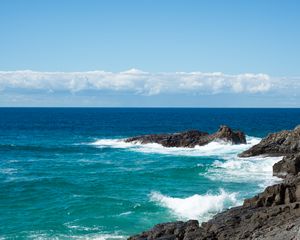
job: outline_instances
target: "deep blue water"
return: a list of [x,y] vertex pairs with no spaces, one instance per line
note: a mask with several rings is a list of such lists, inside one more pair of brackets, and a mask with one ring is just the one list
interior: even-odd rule
[[[159,222],[194,218],[203,221],[225,208],[240,204],[243,198],[250,196],[259,191],[272,181],[276,181],[271,175],[272,164],[279,159],[268,158],[239,159],[236,155],[258,141],[270,132],[293,128],[300,123],[300,109],[230,109],[122,108],[0,108],[0,238],[57,238],[61,239],[78,238],[119,239],[144,230]],[[121,139],[130,136],[150,133],[173,132],[190,129],[197,129],[213,133],[221,124],[226,124],[235,129],[239,129],[247,133],[248,145],[233,146],[222,143],[215,143],[194,149],[169,149],[154,145],[141,146],[123,143]]]

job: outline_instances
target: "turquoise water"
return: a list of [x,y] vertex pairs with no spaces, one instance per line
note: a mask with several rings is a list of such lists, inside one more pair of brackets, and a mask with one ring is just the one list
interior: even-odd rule
[[[262,158],[238,159],[236,154],[256,143],[269,132],[293,128],[300,123],[300,109],[127,109],[67,108],[63,109],[47,108],[0,108],[0,236],[4,239],[71,239],[122,239],[146,229],[160,222],[177,220],[196,219],[203,221],[225,208],[241,204],[242,199],[262,190],[265,186],[278,180],[272,177],[272,165],[279,158]],[[143,145],[122,143],[123,138],[140,134],[164,132],[174,132],[190,129],[198,129],[210,132],[216,131],[220,124],[227,124],[232,127],[246,132],[248,144],[235,146],[222,143],[212,143],[206,146],[193,149],[165,148],[155,144]]]

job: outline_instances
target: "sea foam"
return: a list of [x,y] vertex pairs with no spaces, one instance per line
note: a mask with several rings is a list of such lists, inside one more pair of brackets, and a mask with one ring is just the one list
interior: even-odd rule
[[219,160],[214,161],[212,165],[208,168],[206,172],[200,174],[214,181],[233,182],[246,182],[244,183],[253,182],[257,182],[259,187],[264,188],[268,185],[272,184],[278,181],[278,178],[272,176],[272,167],[276,162],[280,161],[282,157],[264,157],[260,156],[245,158],[240,158],[236,156],[229,159],[223,161]]
[[125,240],[129,237],[126,236],[110,234],[88,234],[81,236],[75,235],[73,236],[69,234],[67,235],[62,234],[53,236],[52,234],[42,233],[38,232],[40,233],[33,233],[28,236],[31,239],[43,240],[46,239],[67,239],[94,240]]
[[234,155],[245,150],[258,143],[261,139],[259,138],[247,136],[247,144],[234,145],[230,143],[222,141],[214,141],[206,145],[202,146],[195,146],[194,148],[174,147],[165,147],[161,145],[156,143],[142,144],[138,142],[130,143],[124,141],[124,139],[100,139],[90,144],[99,148],[115,148],[128,149],[134,151],[146,153],[152,153],[172,155],[187,156],[221,156],[228,157]]
[[196,219],[204,221],[208,219],[213,215],[221,211],[225,208],[237,205],[239,203],[237,200],[237,193],[229,193],[220,188],[219,193],[215,194],[208,193],[204,195],[195,194],[195,195],[185,198],[176,198],[164,195],[159,192],[152,192],[150,195],[150,200],[157,203],[160,206],[168,208],[177,217],[184,220],[189,219]]
[[[130,143],[125,142],[124,139],[101,139],[92,143],[92,145],[101,148],[121,148],[133,151],[152,154],[160,154],[180,156],[211,157],[217,159],[203,172],[199,173],[213,181],[234,182],[257,182],[259,187],[262,188],[277,181],[278,179],[272,176],[272,165],[282,159],[279,157],[263,157],[259,156],[246,158],[240,158],[236,155],[248,149],[252,146],[260,142],[261,138],[249,136],[246,136],[247,144],[241,144],[235,145],[222,141],[215,141],[203,146],[195,146],[194,148],[174,147],[163,147],[162,145],[154,143],[148,144],[142,144],[138,142]],[[196,165],[199,167],[206,167],[200,162]]]

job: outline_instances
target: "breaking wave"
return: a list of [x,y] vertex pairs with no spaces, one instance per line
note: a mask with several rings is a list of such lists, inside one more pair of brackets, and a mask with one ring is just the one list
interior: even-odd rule
[[150,200],[156,203],[161,206],[169,209],[175,215],[180,218],[185,219],[198,219],[204,221],[208,219],[213,215],[221,211],[225,208],[234,206],[238,204],[237,195],[236,193],[229,193],[220,188],[219,193],[214,195],[209,193],[202,195],[195,194],[195,195],[185,198],[175,198],[161,194],[160,192],[152,192],[150,195]]
[[211,167],[207,169],[206,173],[200,173],[203,175],[214,181],[235,182],[246,182],[244,183],[253,182],[258,182],[258,187],[265,188],[266,186],[278,181],[278,178],[272,176],[272,167],[276,162],[280,161],[282,157],[264,157],[260,156],[245,158],[236,157],[223,161],[218,160],[214,161]]
[[124,141],[124,139],[100,139],[90,144],[99,148],[119,148],[146,153],[153,153],[173,155],[186,156],[222,156],[226,157],[227,155],[231,156],[243,151],[258,143],[261,139],[259,138],[247,136],[247,144],[231,145],[233,144],[222,141],[215,141],[203,146],[195,146],[194,148],[174,147],[165,147],[161,145],[156,143],[142,144],[138,142],[134,143],[129,143]]
[[[259,187],[263,188],[279,180],[277,178],[272,176],[272,168],[273,164],[279,161],[282,157],[264,157],[260,156],[245,158],[240,158],[236,155],[248,149],[252,146],[260,142],[261,138],[249,136],[246,136],[247,144],[234,145],[223,141],[215,141],[203,146],[197,146],[193,148],[175,147],[163,147],[162,145],[154,143],[149,144],[133,143],[128,143],[123,140],[125,139],[101,139],[91,143],[94,146],[101,148],[121,148],[133,151],[152,154],[152,153],[161,154],[180,156],[211,157],[216,159],[206,168],[204,172],[198,173],[213,181],[231,182],[235,182],[239,183],[244,182],[256,182]],[[208,166],[200,162],[196,167],[204,167]]]

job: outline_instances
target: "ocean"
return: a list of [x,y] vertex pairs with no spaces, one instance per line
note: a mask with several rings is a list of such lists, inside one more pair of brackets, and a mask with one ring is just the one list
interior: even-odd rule
[[[261,191],[268,185],[279,180],[272,176],[272,165],[281,158],[275,157],[254,157],[246,159],[237,158],[237,154],[257,143],[270,132],[293,128],[300,123],[300,109],[227,109],[185,108],[0,108],[0,239],[124,239],[129,236],[147,229],[160,222],[193,219],[204,221],[226,208],[242,204],[243,199]],[[146,145],[126,143],[121,139],[131,136],[153,133],[169,133],[192,129],[214,132],[223,124],[246,132],[248,144],[232,145],[221,142],[214,142],[204,146],[192,149],[178,148],[165,148],[157,144]]]

